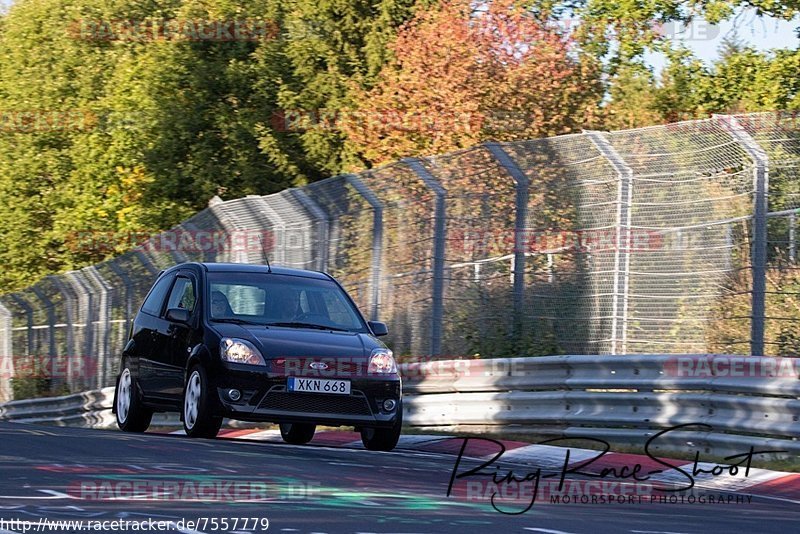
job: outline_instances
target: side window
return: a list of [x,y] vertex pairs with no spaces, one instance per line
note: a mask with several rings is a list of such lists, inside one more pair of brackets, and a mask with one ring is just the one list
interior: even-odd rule
[[159,316],[161,312],[161,308],[171,284],[174,279],[174,275],[169,275],[163,277],[158,281],[150,292],[142,305],[141,310],[151,315]]
[[193,311],[195,303],[195,295],[194,286],[191,279],[179,275],[171,291],[168,302],[167,309],[178,308],[186,309],[190,311]]

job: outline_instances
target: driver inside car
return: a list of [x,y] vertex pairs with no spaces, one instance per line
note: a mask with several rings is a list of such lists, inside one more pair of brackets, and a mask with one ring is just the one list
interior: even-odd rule
[[289,322],[295,320],[301,311],[299,305],[296,291],[275,288],[268,296],[267,303],[268,315],[272,321],[279,322]]
[[211,314],[212,318],[218,318],[231,317],[234,315],[227,298],[221,291],[213,291],[211,298]]

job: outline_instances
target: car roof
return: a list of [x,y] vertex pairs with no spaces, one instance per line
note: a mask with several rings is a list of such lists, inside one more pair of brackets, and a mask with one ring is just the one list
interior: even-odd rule
[[205,262],[201,263],[193,262],[183,263],[174,267],[185,267],[191,265],[196,265],[208,272],[224,272],[251,273],[265,273],[305,277],[310,278],[330,280],[330,276],[322,272],[291,268],[273,265],[269,267],[265,264],[225,263]]

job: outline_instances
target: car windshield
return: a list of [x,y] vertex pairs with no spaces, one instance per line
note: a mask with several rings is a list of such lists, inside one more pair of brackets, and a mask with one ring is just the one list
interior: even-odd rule
[[295,328],[309,328],[361,332],[368,332],[363,320],[345,293],[334,281],[268,273],[221,272],[208,274],[210,300],[209,317],[212,321],[242,324],[256,324]]

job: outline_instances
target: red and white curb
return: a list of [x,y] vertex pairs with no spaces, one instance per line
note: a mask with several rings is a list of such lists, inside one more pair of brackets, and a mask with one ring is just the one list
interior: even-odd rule
[[[756,468],[750,468],[748,476],[744,476],[745,469],[741,468],[735,476],[725,473],[715,476],[710,473],[699,473],[693,477],[698,488],[780,498],[800,504],[800,473],[783,472]],[[551,469],[561,469],[565,461],[565,448],[555,446],[500,440],[506,449],[501,460]],[[586,471],[596,473],[605,468],[620,468],[641,463],[643,474],[651,470],[666,469],[665,472],[650,476],[649,482],[686,484],[687,478],[674,470],[670,470],[645,455],[609,452],[594,463]],[[446,454],[458,455],[464,442],[463,438],[438,435],[415,435],[401,435],[397,449]],[[311,444],[315,445],[354,449],[363,449],[359,434],[355,432],[339,431],[317,432]],[[219,434],[220,438],[267,442],[282,442],[279,430],[243,429],[222,429]],[[496,444],[482,440],[471,440],[465,449],[464,456],[469,458],[490,459],[498,453]],[[599,454],[596,450],[570,448],[569,467],[573,468]],[[691,474],[695,463],[682,460],[663,458],[666,462]],[[709,471],[718,464],[698,463],[698,468]],[[171,434],[184,434],[182,429]]]

